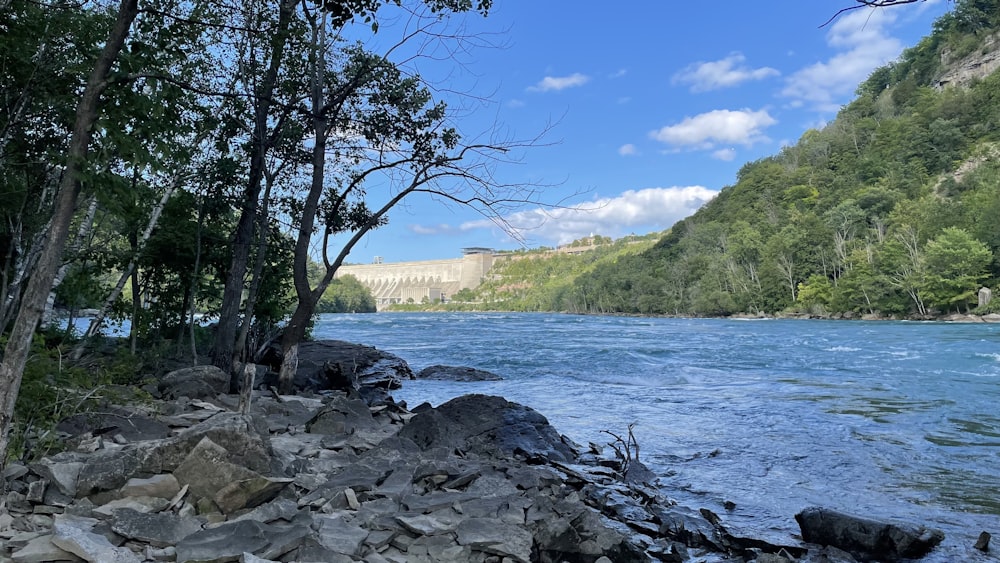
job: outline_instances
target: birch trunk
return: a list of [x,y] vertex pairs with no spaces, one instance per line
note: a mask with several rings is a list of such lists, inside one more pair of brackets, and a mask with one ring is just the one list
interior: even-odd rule
[[98,333],[108,313],[123,291],[126,284],[136,269],[138,261],[148,240],[156,226],[166,204],[175,191],[180,180],[175,178],[152,211],[146,227],[138,241],[131,260],[122,273],[116,285],[103,304],[97,315],[92,320],[87,330],[73,351],[72,358],[75,362],[81,358],[88,342],[92,338]]
[[[89,203],[87,212],[80,225],[75,238],[69,248],[68,254],[72,255],[78,253],[83,245],[83,241],[90,237],[92,230],[97,209],[97,200],[95,196],[92,196]],[[56,274],[52,287],[47,298],[41,321],[41,326],[46,327],[52,323],[52,320],[57,289],[61,284],[68,272],[70,262],[64,262],[60,267]]]

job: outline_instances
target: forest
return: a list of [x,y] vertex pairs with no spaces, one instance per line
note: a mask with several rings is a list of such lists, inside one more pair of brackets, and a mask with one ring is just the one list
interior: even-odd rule
[[[0,1],[0,335],[0,452],[15,426],[22,430],[52,419],[64,405],[87,402],[71,390],[117,385],[120,392],[132,392],[159,361],[209,362],[231,374],[230,389],[235,390],[267,345],[278,345],[283,358],[282,387],[289,386],[299,342],[306,338],[315,312],[373,310],[373,303],[355,280],[334,280],[334,274],[363,235],[385,224],[394,205],[416,193],[474,206],[489,217],[509,201],[526,201],[531,187],[498,185],[488,171],[508,150],[533,143],[474,131],[467,141],[458,122],[414,63],[448,49],[460,52],[478,43],[450,18],[487,16],[491,0],[415,0],[409,3],[374,0],[243,2],[104,0],[84,3],[5,0]],[[126,329],[113,351],[105,349],[102,328],[111,325]],[[85,311],[82,336],[68,330]],[[201,318],[215,319],[213,327],[202,326]]]
[[[539,262],[531,272],[497,270],[499,281],[485,284],[479,297],[500,309],[660,315],[802,314],[918,318],[976,310],[981,286],[997,290],[1000,268],[1000,73],[971,78],[963,84],[945,83],[956,71],[1000,52],[1000,1],[962,0],[935,24],[934,31],[895,62],[876,70],[858,89],[856,98],[822,129],[812,129],[778,154],[742,166],[736,182],[690,217],[674,225],[651,249],[607,257],[575,258],[576,268],[563,268],[563,275],[547,280],[545,271],[558,265]],[[995,300],[979,313],[1000,311],[1000,300]],[[600,261],[586,268],[582,260]]]

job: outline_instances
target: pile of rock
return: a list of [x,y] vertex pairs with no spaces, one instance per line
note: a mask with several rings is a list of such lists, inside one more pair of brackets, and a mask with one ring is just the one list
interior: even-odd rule
[[187,380],[191,372],[170,374],[160,390],[164,397],[179,397],[143,410],[123,410],[70,420],[61,428],[71,435],[70,449],[29,465],[11,463],[2,474],[7,491],[0,514],[0,561],[183,562],[523,562],[697,561],[850,562],[853,555],[837,550],[774,545],[729,534],[714,514],[678,507],[642,478],[641,464],[633,463],[627,477],[618,473],[615,461],[577,453],[578,448],[557,433],[540,413],[497,397],[470,394],[434,408],[424,405],[411,411],[390,400],[366,401],[356,392],[329,392],[319,397],[283,396],[259,390],[249,417],[233,413],[238,397],[220,393],[225,377],[199,367],[196,376],[212,383],[202,387]]

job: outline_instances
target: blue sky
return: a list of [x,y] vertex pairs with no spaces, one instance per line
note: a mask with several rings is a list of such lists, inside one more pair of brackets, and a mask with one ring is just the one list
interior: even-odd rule
[[[892,60],[930,32],[933,21],[951,6],[944,0],[936,0],[886,9],[854,9],[821,28],[840,8],[853,5],[852,0],[790,0],[644,1],[627,3],[496,0],[489,17],[453,17],[446,25],[475,37],[473,47],[446,61],[424,56],[411,62],[455,111],[455,124],[466,138],[502,137],[524,139],[546,132],[537,146],[512,155],[514,162],[497,164],[493,171],[500,183],[537,186],[536,202],[503,211],[509,231],[469,209],[418,195],[391,212],[388,224],[364,238],[350,255],[349,262],[368,263],[377,255],[387,262],[458,257],[462,247],[519,248],[561,244],[592,233],[615,237],[663,230],[692,212],[734,180],[742,164],[777,152],[785,144],[794,143],[805,131],[828,122],[874,68]],[[392,25],[383,25],[377,40],[389,43],[399,34]]]

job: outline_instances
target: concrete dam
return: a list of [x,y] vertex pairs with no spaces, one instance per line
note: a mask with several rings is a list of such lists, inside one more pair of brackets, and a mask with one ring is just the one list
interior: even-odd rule
[[416,303],[446,300],[462,289],[474,289],[479,286],[493,265],[495,256],[491,248],[463,248],[463,257],[454,259],[389,263],[383,263],[377,258],[373,264],[341,266],[334,277],[353,276],[370,290],[379,308],[394,304],[411,302]]

